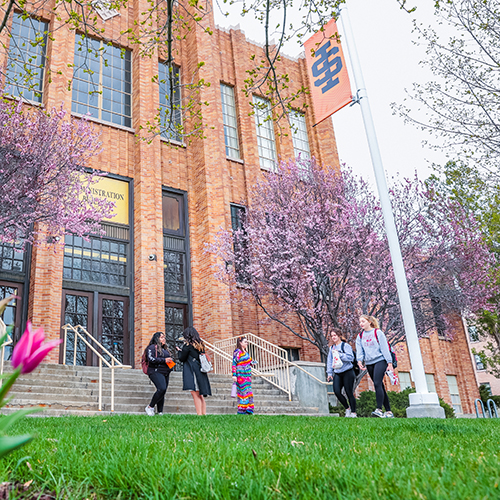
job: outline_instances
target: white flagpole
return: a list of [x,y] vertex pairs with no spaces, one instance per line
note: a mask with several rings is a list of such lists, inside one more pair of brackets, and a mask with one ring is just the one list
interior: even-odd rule
[[410,395],[410,406],[407,410],[407,417],[429,417],[444,418],[444,410],[440,407],[437,393],[429,393],[426,380],[425,373],[408,286],[399,242],[384,171],[377,138],[362,72],[348,15],[347,8],[344,3],[340,8],[340,19],[344,34],[342,42],[347,48],[353,71],[354,83],[357,89],[357,101],[360,105],[380,199],[397,287],[400,304],[406,336],[406,340],[412,368],[412,377],[415,383],[416,393]]

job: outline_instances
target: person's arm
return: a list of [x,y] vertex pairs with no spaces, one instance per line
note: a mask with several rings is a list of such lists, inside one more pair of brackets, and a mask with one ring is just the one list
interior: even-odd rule
[[359,368],[362,370],[364,369],[363,364],[365,355],[364,350],[362,344],[362,340],[360,335],[358,335],[356,339],[356,355]]
[[389,370],[393,371],[392,358],[392,357],[387,340],[386,335],[381,330],[377,330],[377,336],[380,348],[381,351],[384,357],[388,364],[388,370]]
[[354,359],[354,354],[351,346],[346,342],[344,342],[344,352],[342,352],[342,350],[337,351],[339,352],[340,359],[345,363],[352,362]]
[[167,359],[163,356],[158,356],[158,354],[162,354],[162,350],[157,348],[159,347],[154,345],[150,345],[147,349],[147,355],[148,363],[152,363],[150,364],[155,365],[165,364]]
[[329,381],[333,376],[333,362],[332,347],[330,347],[328,353],[326,370],[328,378]]
[[185,362],[188,360],[189,354],[189,346],[188,344],[184,344],[181,351],[179,353],[179,359],[181,362]]
[[236,376],[237,368],[237,362],[239,358],[240,351],[238,350],[236,350],[233,355],[232,370],[232,375],[233,381],[237,382],[237,374]]

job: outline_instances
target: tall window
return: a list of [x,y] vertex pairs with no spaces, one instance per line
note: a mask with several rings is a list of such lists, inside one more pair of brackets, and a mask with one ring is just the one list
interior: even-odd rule
[[230,158],[240,159],[240,155],[238,135],[236,111],[234,93],[234,88],[227,85],[221,84],[221,90],[222,108],[225,140],[226,156]]
[[43,92],[44,69],[46,53],[48,23],[29,17],[24,19],[16,14],[13,19],[7,67],[7,87],[10,94],[36,102],[42,102]]
[[425,374],[426,378],[426,380],[429,392],[434,392],[435,394],[436,390],[434,374]]
[[[181,101],[180,76],[179,66],[171,66],[172,74],[170,76],[168,64],[161,62],[159,64],[159,88],[160,110],[160,119],[161,137],[169,140],[182,141],[182,124]],[[173,83],[173,91],[170,89]]]
[[277,157],[271,107],[269,101],[263,98],[254,95],[253,100],[255,113],[255,117],[258,145],[259,156],[261,169],[272,170],[275,168]]
[[132,82],[131,77],[131,52],[114,46],[110,46],[103,42],[82,36],[77,38],[75,44],[74,74],[72,88],[72,111],[79,114],[90,113],[94,118],[126,127],[131,127],[132,108],[131,103]]
[[22,273],[25,271],[24,256],[25,253],[20,243],[15,244],[15,245],[7,243],[0,243],[0,271],[9,271],[18,273]]
[[297,111],[290,112],[290,122],[294,149],[294,153],[296,158],[300,155],[301,159],[309,159],[311,155],[310,154],[309,142],[308,138],[305,118],[304,114]]
[[484,364],[481,359],[481,357],[477,354],[475,354],[474,357],[476,365],[476,369],[479,370],[485,370],[485,368]]
[[402,390],[413,387],[412,386],[410,374],[409,372],[398,372],[399,379],[400,385],[400,389]]
[[450,393],[451,400],[453,408],[457,414],[463,414],[457,379],[457,377],[452,375],[447,375],[447,379]]
[[247,270],[247,267],[249,263],[249,257],[246,253],[247,247],[246,235],[243,224],[245,219],[246,211],[244,207],[235,205],[231,205],[231,219],[233,234],[233,244],[235,253],[239,256],[234,264],[236,277],[237,282],[241,284],[250,284],[250,277]]

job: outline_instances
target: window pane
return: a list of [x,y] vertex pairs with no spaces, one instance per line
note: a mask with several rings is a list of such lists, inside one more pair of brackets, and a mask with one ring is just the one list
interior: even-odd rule
[[47,38],[48,24],[29,17],[24,19],[16,13],[13,18],[7,66],[6,85],[10,94],[36,102],[42,102],[43,85]]
[[234,89],[228,85],[221,84],[221,93],[223,116],[226,151],[226,157],[240,159],[240,154],[238,140],[238,135],[234,94]]
[[164,195],[162,200],[163,206],[163,230],[172,231],[179,231],[180,227],[180,208],[178,199],[173,197]]
[[273,170],[275,167],[277,157],[271,108],[268,100],[255,96],[253,98],[255,114],[255,119],[259,153],[260,165],[262,169],[269,170]]

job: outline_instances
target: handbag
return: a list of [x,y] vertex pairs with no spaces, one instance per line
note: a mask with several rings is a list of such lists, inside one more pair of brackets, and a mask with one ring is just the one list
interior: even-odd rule
[[207,373],[213,370],[213,366],[207,354],[203,353],[200,353],[199,358],[201,366],[201,372],[206,373]]
[[332,362],[333,369],[340,369],[343,365],[343,363],[341,359],[338,351],[332,347],[331,350],[333,359]]
[[236,382],[233,382],[232,386],[231,395],[232,398],[236,398],[237,396],[237,386]]

